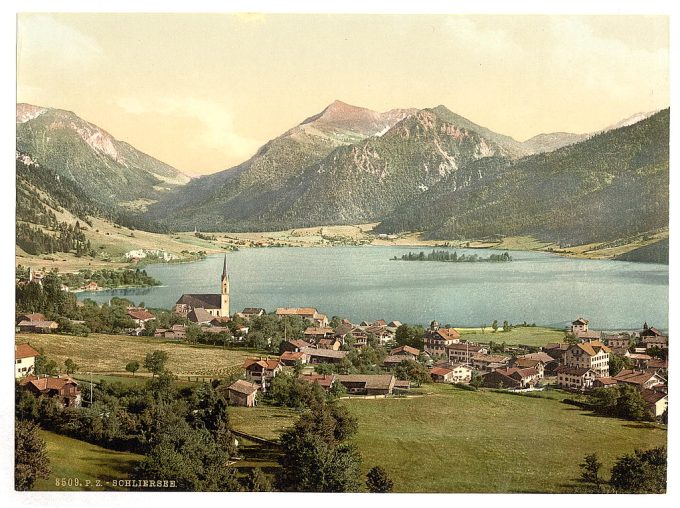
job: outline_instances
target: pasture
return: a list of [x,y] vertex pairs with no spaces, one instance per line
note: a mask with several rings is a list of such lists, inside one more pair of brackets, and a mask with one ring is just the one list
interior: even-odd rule
[[[78,366],[78,373],[125,373],[126,364],[136,359],[142,365],[145,355],[158,349],[167,352],[169,356],[167,369],[180,376],[202,376],[219,378],[242,372],[241,368],[245,359],[252,356],[259,356],[261,352],[244,348],[236,349],[227,349],[220,347],[171,342],[151,337],[141,337],[122,335],[94,334],[84,337],[64,335],[16,333],[15,344],[28,342],[36,349],[44,348],[45,355],[56,362],[63,369],[66,358],[71,358]],[[141,366],[136,377],[148,375]]]
[[[143,456],[127,452],[114,451],[81,441],[47,431],[41,430],[40,437],[46,442],[51,471],[48,479],[39,479],[34,486],[33,491],[69,491],[130,490],[112,486],[112,480],[128,479],[128,475],[132,472],[136,463],[144,458]],[[63,478],[67,480],[65,486],[57,486],[56,481]],[[77,478],[79,485],[75,485]],[[99,479],[100,486],[96,486]]]

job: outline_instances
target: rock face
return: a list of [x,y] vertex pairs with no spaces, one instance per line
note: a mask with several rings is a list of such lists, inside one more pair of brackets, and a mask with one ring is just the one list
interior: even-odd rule
[[56,109],[44,108],[27,104],[18,104],[16,120],[17,138],[17,150],[56,172],[59,177],[73,180],[88,196],[112,206],[120,206],[136,200],[155,201],[170,189],[187,183],[190,178],[176,169],[136,149],[124,142],[117,140],[106,131],[80,118],[72,112]]

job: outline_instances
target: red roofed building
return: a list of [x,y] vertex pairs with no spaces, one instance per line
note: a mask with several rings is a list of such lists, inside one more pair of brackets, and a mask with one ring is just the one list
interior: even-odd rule
[[308,374],[304,375],[299,375],[298,379],[308,382],[314,382],[320,385],[325,391],[329,391],[331,389],[332,385],[337,379],[334,374]]
[[15,378],[18,379],[34,374],[35,370],[35,360],[39,355],[40,353],[27,343],[15,345]]
[[596,372],[590,368],[582,367],[574,367],[561,365],[556,369],[557,379],[557,383],[559,387],[569,389],[582,391],[592,388],[594,380],[597,376]]
[[305,353],[300,351],[296,352],[284,351],[280,357],[280,361],[285,365],[289,366],[293,366],[297,363],[305,364],[308,363],[309,359],[308,355]]
[[154,320],[157,318],[153,314],[144,308],[131,307],[127,309],[127,315],[135,322],[136,326],[141,327],[148,321]]
[[259,388],[257,384],[240,379],[236,381],[228,387],[229,405],[248,407],[253,407],[257,404],[256,395]]
[[408,357],[411,359],[416,360],[420,354],[420,350],[407,345],[403,345],[395,348],[391,350],[389,354],[393,356],[400,355]]
[[453,369],[445,367],[435,367],[430,370],[430,375],[433,382],[440,383],[453,383]]
[[431,355],[444,355],[446,346],[460,342],[460,335],[458,331],[453,328],[440,328],[437,326],[433,326],[426,334],[424,341],[424,350]]
[[260,385],[262,391],[265,392],[268,382],[272,379],[283,369],[283,365],[279,360],[273,359],[258,359],[248,359],[244,364],[247,379]]
[[564,365],[570,367],[592,369],[598,377],[604,377],[609,376],[609,354],[611,350],[599,340],[586,342],[573,345],[567,350],[563,358]]
[[81,403],[81,394],[77,382],[67,376],[54,377],[46,376],[35,376],[31,375],[21,380],[20,385],[38,397],[42,395],[52,398],[57,398],[64,407],[79,407]]

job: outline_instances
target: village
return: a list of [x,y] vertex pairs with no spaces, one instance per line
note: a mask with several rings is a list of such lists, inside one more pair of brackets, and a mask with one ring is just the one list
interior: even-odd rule
[[[454,327],[434,321],[426,328],[406,325],[397,320],[353,323],[347,318],[329,317],[313,307],[278,308],[269,315],[265,309],[250,307],[234,313],[230,312],[229,274],[225,255],[219,294],[184,294],[176,301],[168,327],[159,327],[156,311],[130,305],[125,308],[128,327],[121,332],[134,336],[149,336],[164,342],[210,341],[237,348],[247,343],[258,332],[266,347],[266,354],[248,358],[226,388],[230,405],[252,407],[258,405],[277,376],[284,372],[306,382],[318,384],[325,391],[337,389],[346,395],[372,398],[408,396],[413,386],[425,383],[438,383],[517,392],[528,392],[556,389],[577,393],[588,393],[601,388],[612,389],[618,386],[633,386],[644,399],[649,419],[662,419],[668,410],[668,337],[646,322],[637,330],[600,331],[591,329],[587,319],[578,316],[564,332],[564,340],[541,345],[504,345],[474,340],[474,335],[463,335]],[[21,387],[35,394],[56,398],[67,408],[88,402],[82,398],[81,383],[67,373],[51,375],[36,371],[36,362],[41,353],[29,342],[15,345],[15,377]],[[60,323],[38,312],[17,315],[16,332],[32,334],[60,333]],[[284,323],[282,336],[263,336],[251,325],[267,316]],[[359,368],[349,360],[370,349],[376,353]],[[42,285],[43,277],[32,277],[28,284]],[[86,321],[70,320],[69,326],[84,326]],[[289,337],[288,322],[297,324]],[[503,328],[494,330],[501,337]]]

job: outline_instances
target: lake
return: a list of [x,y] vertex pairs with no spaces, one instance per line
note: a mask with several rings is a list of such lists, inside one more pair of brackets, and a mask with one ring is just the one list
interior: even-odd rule
[[[281,306],[297,307],[311,306],[330,316],[337,315],[356,321],[381,319],[426,324],[433,320],[462,327],[489,324],[494,320],[562,327],[581,315],[589,320],[593,329],[641,328],[643,322],[664,330],[668,328],[668,265],[567,258],[548,253],[512,251],[512,262],[446,263],[442,262],[394,261],[390,258],[410,252],[430,252],[431,248],[363,246],[357,247],[307,248],[261,248],[245,249],[227,254],[231,288],[231,313],[247,307],[262,307],[270,312]],[[182,293],[218,293],[224,255],[215,255],[194,263],[149,265],[146,272],[163,283],[162,287],[78,293],[78,299],[91,298],[101,303],[113,296],[121,296],[150,307],[171,308]],[[477,254],[482,258],[501,251],[490,250],[454,249],[460,254]]]

